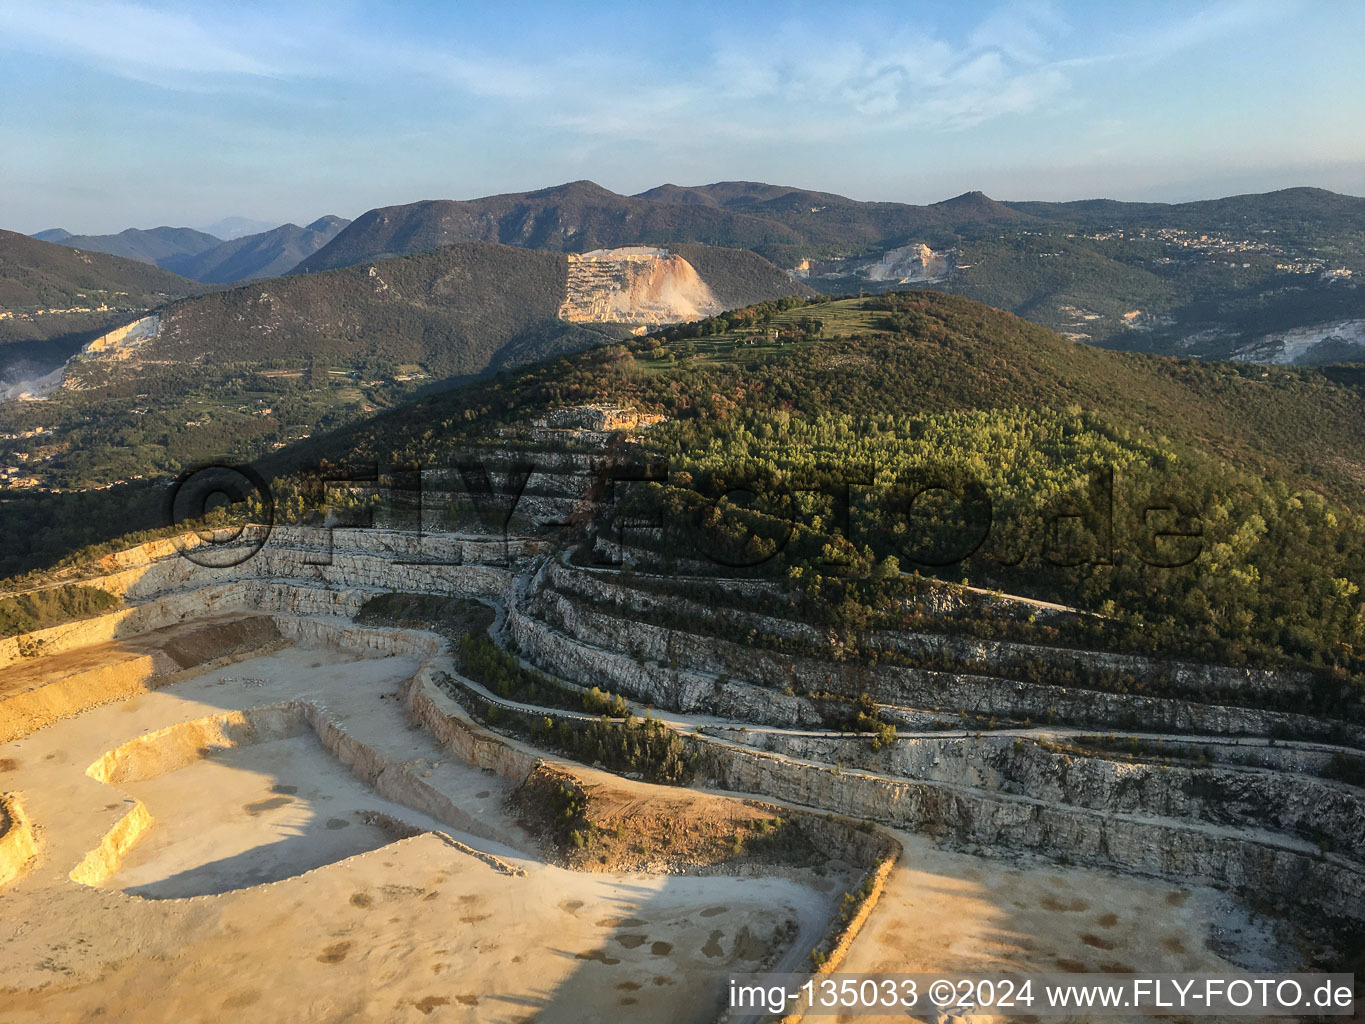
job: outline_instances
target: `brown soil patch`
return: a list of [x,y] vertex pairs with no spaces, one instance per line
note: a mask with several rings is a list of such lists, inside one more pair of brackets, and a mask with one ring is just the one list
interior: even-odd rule
[[425,1015],[430,1015],[437,1007],[442,1006],[449,1005],[450,1001],[449,997],[427,996],[420,1000],[412,1003],[411,1005]]
[[1087,933],[1080,936],[1082,942],[1092,947],[1105,950],[1111,950],[1115,948],[1115,944],[1111,941],[1095,935]]
[[[542,765],[514,792],[508,804],[523,825],[539,836],[548,853],[567,867],[582,871],[703,873],[720,865],[814,867],[828,860],[806,834],[801,817],[767,804],[659,786],[637,787],[595,772],[589,784],[562,767]],[[726,912],[724,906],[703,911],[705,916]]]
[[1045,909],[1056,912],[1082,912],[1088,909],[1089,905],[1084,901],[1076,898],[1068,899],[1059,899],[1050,895],[1045,895],[1040,901],[1040,905]]
[[162,640],[161,649],[182,669],[192,668],[220,658],[230,658],[247,652],[255,657],[284,642],[273,619],[263,616],[253,616],[232,621],[209,623],[169,635]]
[[0,676],[0,742],[18,738],[61,719],[99,705],[132,698],[144,691],[173,683],[184,670],[202,667],[212,662],[227,663],[264,654],[286,645],[273,620],[265,616],[229,616],[174,625],[111,641],[92,644],[6,666]]
[[347,940],[327,946],[316,958],[321,963],[339,963],[345,960],[351,947],[351,943]]

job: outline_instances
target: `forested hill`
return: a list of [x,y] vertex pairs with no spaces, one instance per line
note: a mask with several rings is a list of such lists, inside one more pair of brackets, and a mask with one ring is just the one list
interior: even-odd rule
[[[810,611],[845,629],[903,606],[891,590],[898,567],[1062,602],[1099,613],[1076,642],[1263,663],[1286,657],[1361,673],[1365,620],[1358,581],[1365,578],[1365,401],[1356,387],[1321,371],[1184,360],[1097,350],[970,300],[931,290],[809,303],[790,297],[512,370],[301,440],[257,464],[287,498],[292,474],[320,463],[446,465],[471,444],[510,436],[499,431],[548,410],[591,403],[633,406],[667,418],[638,439],[671,466],[667,486],[645,488],[643,499],[668,527],[659,543],[665,556],[696,559],[699,527],[748,554],[770,555],[764,570],[797,583]],[[151,484],[81,494],[31,494],[12,499],[0,556],[11,571],[49,562],[82,544],[155,523],[158,505]],[[980,482],[992,502],[995,525],[976,554],[946,562],[933,545],[966,537],[960,515],[934,504],[906,531],[903,475],[926,467]],[[1094,472],[1113,470],[1113,564],[1094,557],[1107,546],[1091,528]],[[1062,540],[1046,524],[1079,504],[1090,554],[1076,561],[1052,556]],[[825,486],[803,501],[800,526],[787,543],[781,538],[789,513],[762,504],[785,484]],[[1154,530],[1198,535],[1197,558],[1186,565],[1152,565],[1170,552],[1149,536]],[[833,501],[842,477],[876,485],[853,519]],[[737,486],[756,492],[754,507],[711,516],[712,498]],[[271,303],[258,286],[214,301]],[[373,287],[413,287],[396,273],[374,281]],[[520,252],[522,259],[554,261],[563,257]],[[1039,637],[1062,639],[1039,620]],[[986,637],[1000,624],[974,623]],[[44,522],[37,533],[17,524]]]
[[1325,229],[1346,233],[1365,233],[1365,199],[1317,188],[1297,187],[1270,192],[1172,204],[1147,202],[1124,202],[1100,199],[1054,203],[1034,202],[1011,202],[1006,205],[1023,215],[1070,224],[1091,230],[1123,228],[1160,227],[1208,231],[1264,230],[1289,235],[1309,224],[1319,233]]
[[[632,406],[666,416],[640,442],[669,461],[668,485],[648,488],[631,518],[665,523],[663,555],[697,560],[699,535],[732,543],[733,566],[771,555],[764,568],[817,593],[812,610],[847,628],[890,608],[879,586],[899,567],[1049,599],[1100,613],[1083,642],[1236,661],[1295,660],[1365,671],[1365,611],[1358,583],[1365,575],[1365,399],[1322,373],[1115,353],[1078,344],[1008,314],[941,292],[909,292],[805,305],[762,306],[501,375],[491,382],[434,396],[281,453],[275,472],[327,460],[441,463],[463,447],[548,408],[594,403]],[[926,468],[984,486],[996,516],[986,543],[964,560],[944,559],[935,545],[973,539],[954,507],[929,506],[930,529],[902,528],[908,491],[896,481]],[[1048,519],[1096,508],[1092,473],[1113,471],[1113,564],[1104,564],[1102,530],[1079,518],[1082,557],[1072,562]],[[791,536],[785,486],[807,487],[825,484]],[[876,484],[852,520],[829,495],[843,494],[841,481]],[[1198,535],[1190,564],[1157,565],[1189,539],[1151,540],[1153,528]],[[731,508],[717,521],[713,499],[735,487],[756,493],[749,510]]]
[[196,459],[226,455],[251,461],[288,443],[409,400],[415,392],[629,336],[631,327],[710,312],[731,305],[809,292],[754,253],[687,245],[668,255],[629,253],[625,259],[572,263],[566,255],[473,241],[425,253],[309,275],[289,275],[176,301],[161,307],[148,332],[111,352],[93,353],[67,363],[62,384],[42,402],[0,402],[0,431],[15,438],[9,460],[0,462],[34,488],[81,489],[174,472]]
[[364,360],[423,365],[428,373],[440,377],[478,372],[501,365],[498,354],[512,342],[539,340],[542,356],[554,353],[557,338],[584,333],[556,320],[565,295],[566,259],[561,255],[481,243],[467,243],[417,255],[319,274],[271,279],[174,304],[165,312],[163,329],[150,353],[183,362],[260,362],[319,359],[348,368]]
[[[579,353],[496,378],[473,392],[457,389],[353,427],[339,447],[361,446],[377,455],[402,449],[409,431],[421,437],[432,421],[457,421],[474,406],[496,421],[519,418],[547,406],[618,401],[679,419],[705,422],[741,407],[761,415],[909,415],[1022,408],[1077,409],[1103,418],[1119,430],[1157,442],[1224,458],[1247,470],[1309,485],[1340,501],[1365,508],[1365,398],[1360,387],[1337,382],[1338,373],[1121,353],[1079,344],[1021,318],[961,297],[925,290],[858,298],[762,305],[670,329],[603,350]],[[770,329],[783,332],[776,344],[766,337]]]
[[74,250],[65,244],[54,244],[0,229],[0,385],[44,376],[88,341],[173,298],[201,291],[203,286],[145,263],[104,254]]
[[[560,254],[482,242],[466,242],[425,253],[320,273],[271,279],[175,304],[166,311],[164,329],[150,351],[165,358],[257,361],[317,357],[347,366],[365,358],[397,364],[417,364],[436,378],[472,373],[547,356],[603,337],[557,319],[567,293],[568,259]],[[682,244],[669,250],[690,263],[721,305],[734,306],[809,291],[753,252]]]
[[14,232],[0,230],[0,311],[29,312],[41,309],[97,306],[101,304],[145,308],[200,289],[195,283],[146,263],[102,253],[79,251],[67,245],[45,242]]

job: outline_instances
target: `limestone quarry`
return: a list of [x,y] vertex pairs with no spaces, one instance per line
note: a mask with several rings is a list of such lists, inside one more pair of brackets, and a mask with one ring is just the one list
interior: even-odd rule
[[826,260],[801,260],[790,273],[798,280],[854,278],[881,286],[937,283],[946,280],[953,268],[956,251],[951,249],[936,251],[921,241],[887,250],[875,259],[857,258]]
[[568,256],[567,296],[559,311],[560,318],[572,322],[610,322],[637,325],[655,325],[695,320],[718,313],[723,309],[710,288],[686,259],[665,249],[634,246],[614,249],[602,249]]
[[1239,360],[1287,365],[1310,364],[1345,358],[1341,353],[1356,350],[1365,345],[1365,320],[1352,319],[1301,327],[1264,336],[1246,345],[1233,356]]
[[[203,557],[234,535],[186,534],[131,547],[38,584],[101,588],[119,601],[109,612],[0,641],[0,918],[12,924],[0,973],[6,1021],[147,1020],[146,992],[157,991],[156,1019],[457,1020],[717,1020],[725,977],[747,971],[1170,971],[1290,970],[1327,955],[1365,919],[1365,795],[1341,774],[1365,743],[1360,726],[1300,715],[1265,699],[1309,685],[1296,675],[1086,652],[1086,669],[1163,681],[1144,695],[1030,682],[1014,665],[1079,664],[1077,651],[925,633],[885,631],[877,672],[831,655],[820,630],[770,611],[774,581],[697,579],[654,569],[648,550],[621,548],[628,570],[592,564],[596,537],[571,544],[546,528],[577,516],[585,470],[617,430],[646,425],[623,407],[573,408],[517,435],[538,454],[507,536],[408,528],[337,529],[276,525],[260,549],[234,562]],[[664,783],[612,766],[611,753],[566,756],[567,735],[665,736],[676,773]],[[534,694],[498,692],[465,671],[464,642],[477,635],[542,682]],[[825,693],[862,691],[897,728],[890,741],[829,722]],[[621,698],[615,721],[577,701],[594,687]]]
[[[1021,727],[974,733],[928,726],[975,687],[1002,714],[1030,706],[1021,684],[968,678],[932,681],[888,671],[876,699],[904,711],[907,727],[889,747],[821,726],[818,712],[764,646],[706,638],[705,608],[614,571],[579,567],[543,541],[359,530],[277,527],[256,557],[230,569],[205,568],[183,555],[202,542],[196,534],[137,546],[84,569],[79,581],[119,596],[117,611],[4,641],[0,702],[0,916],[14,924],[0,975],[8,1021],[142,1020],[149,986],[166,1020],[303,1019],[470,1020],[714,1020],[720,1011],[717,978],[767,967],[811,970],[813,948],[854,970],[1229,970],[1236,965],[1283,969],[1298,963],[1303,921],[1357,923],[1365,909],[1360,861],[1362,794],[1323,775],[1337,743],[1263,739],[1281,720],[1243,709],[1232,737],[1186,736],[1200,759],[1141,763],[1108,753],[1078,726]],[[392,593],[467,597],[489,610],[489,636],[570,687],[609,687],[683,740],[698,774],[688,787],[651,785],[555,755],[507,726],[522,711],[564,722],[594,716],[503,699],[460,672],[449,631],[359,623],[369,602]],[[546,772],[590,801],[601,858],[555,848],[521,794]],[[867,879],[875,879],[855,931],[836,910]],[[756,840],[772,820],[796,828],[799,838],[777,848]],[[1105,720],[1103,697],[1077,691],[1075,717]],[[1235,712],[1186,702],[1191,723]],[[801,626],[750,616],[765,636]],[[646,621],[660,604],[674,615],[667,631]],[[656,842],[657,821],[690,823]],[[1302,917],[1266,918],[1270,906],[1298,908]],[[541,486],[544,515],[564,505]],[[1211,673],[1190,680],[1211,689],[1226,682]],[[831,671],[793,660],[796,673]]]
[[160,331],[161,316],[153,315],[139,318],[131,323],[106,333],[90,341],[67,363],[38,378],[7,384],[0,380],[0,401],[15,400],[41,400],[63,385],[66,379],[67,369],[73,360],[96,359],[127,360],[139,348],[155,338]]

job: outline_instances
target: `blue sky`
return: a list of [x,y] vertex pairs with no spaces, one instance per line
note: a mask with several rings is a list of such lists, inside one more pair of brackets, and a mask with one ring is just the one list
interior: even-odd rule
[[1034,3],[708,4],[577,3],[573,4],[127,3],[0,0],[0,227],[29,232],[60,225],[78,233],[211,222],[228,215],[305,223],[327,212],[353,217],[369,208],[430,198],[467,198],[588,178],[616,191],[636,192],[657,184],[751,179],[838,192],[858,198],[931,203],[975,188],[1001,199],[1121,198],[1173,201],[1309,184],[1365,196],[1365,4],[1351,2]]

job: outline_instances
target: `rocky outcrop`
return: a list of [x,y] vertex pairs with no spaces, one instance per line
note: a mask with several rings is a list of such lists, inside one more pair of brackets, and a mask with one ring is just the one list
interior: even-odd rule
[[33,827],[26,815],[17,795],[0,793],[0,888],[16,879],[26,872],[37,857],[38,847]]
[[[536,756],[477,725],[462,707],[441,691],[432,677],[440,669],[433,663],[414,676],[407,686],[404,695],[412,714],[432,736],[466,762],[491,771],[515,784],[521,784],[540,760]],[[444,667],[448,675],[454,675],[453,667],[447,663]]]
[[1013,795],[1101,812],[1239,828],[1252,827],[1276,835],[1348,855],[1365,848],[1365,792],[1338,782],[1302,774],[1226,763],[1204,765],[1172,759],[1141,761],[1083,753],[1074,747],[1011,736],[907,737],[873,752],[868,739],[726,729],[715,731],[718,738],[804,761],[836,764],[854,770]]
[[1365,872],[1359,864],[1304,844],[1249,828],[1184,827],[1173,821],[1049,803],[1045,801],[916,779],[894,779],[830,765],[802,762],[728,743],[710,742],[697,747],[707,777],[723,789],[753,793],[896,826],[937,833],[980,850],[1027,850],[1071,862],[1225,888],[1318,916],[1338,926],[1357,927],[1365,920]]
[[[880,703],[896,707],[1045,723],[1070,723],[1106,729],[1261,736],[1281,734],[1365,746],[1365,727],[1310,716],[1250,707],[1032,683],[1016,679],[923,669],[883,663],[872,669],[866,659],[815,658],[632,619],[628,615],[610,614],[555,588],[546,587],[528,603],[528,612],[544,621],[537,627],[526,615],[511,621],[514,636],[557,672],[585,671],[611,677],[619,689],[679,710],[701,709],[735,716],[708,693],[717,677],[735,677],[769,692],[741,702],[756,709],[752,721],[786,725],[819,720],[816,716],[783,710],[793,694],[826,692],[854,696],[865,692]],[[811,633],[810,627],[773,621],[766,623],[776,636]],[[1255,689],[1272,686],[1273,675],[1237,675],[1234,680]],[[637,667],[633,672],[610,655],[627,651]],[[1204,683],[1210,689],[1226,683],[1212,668]],[[1186,666],[1189,686],[1195,687],[1194,666]]]
[[[946,657],[967,664],[1011,666],[1037,663],[1074,672],[1080,679],[1100,673],[1125,674],[1146,685],[1159,680],[1164,691],[1204,699],[1239,698],[1246,701],[1305,698],[1310,692],[1313,678],[1307,672],[1282,669],[1253,669],[1152,658],[1146,656],[975,638],[966,634],[878,630],[863,640],[868,650],[891,651],[911,659]],[[721,607],[685,597],[690,582],[676,577],[665,588],[651,589],[649,576],[625,581],[619,575],[583,569],[554,561],[543,570],[544,583],[584,605],[619,614],[669,615],[677,618],[679,628],[705,633],[706,625],[723,628],[731,635],[738,629],[747,630],[760,642],[792,641],[818,649],[831,647],[831,633],[805,623],[728,605]],[[783,597],[782,585],[763,580],[690,580],[692,589],[722,586],[730,597]],[[951,599],[934,601],[946,613],[962,603]],[[1008,604],[1008,599],[989,598],[990,602]]]
[[510,635],[526,658],[557,676],[626,694],[641,702],[685,712],[704,712],[749,722],[777,725],[818,725],[821,716],[805,698],[722,677],[723,666],[716,666],[721,671],[708,673],[673,666],[662,660],[667,657],[666,645],[632,648],[631,643],[651,632],[652,626],[639,633],[628,630],[612,639],[598,635],[597,639],[625,645],[628,650],[649,651],[651,655],[627,656],[614,649],[579,639],[511,606],[506,619]]
[[70,873],[71,880],[87,886],[98,886],[114,874],[127,854],[152,827],[153,820],[144,804],[139,799],[132,807],[104,836],[99,845],[92,849]]

